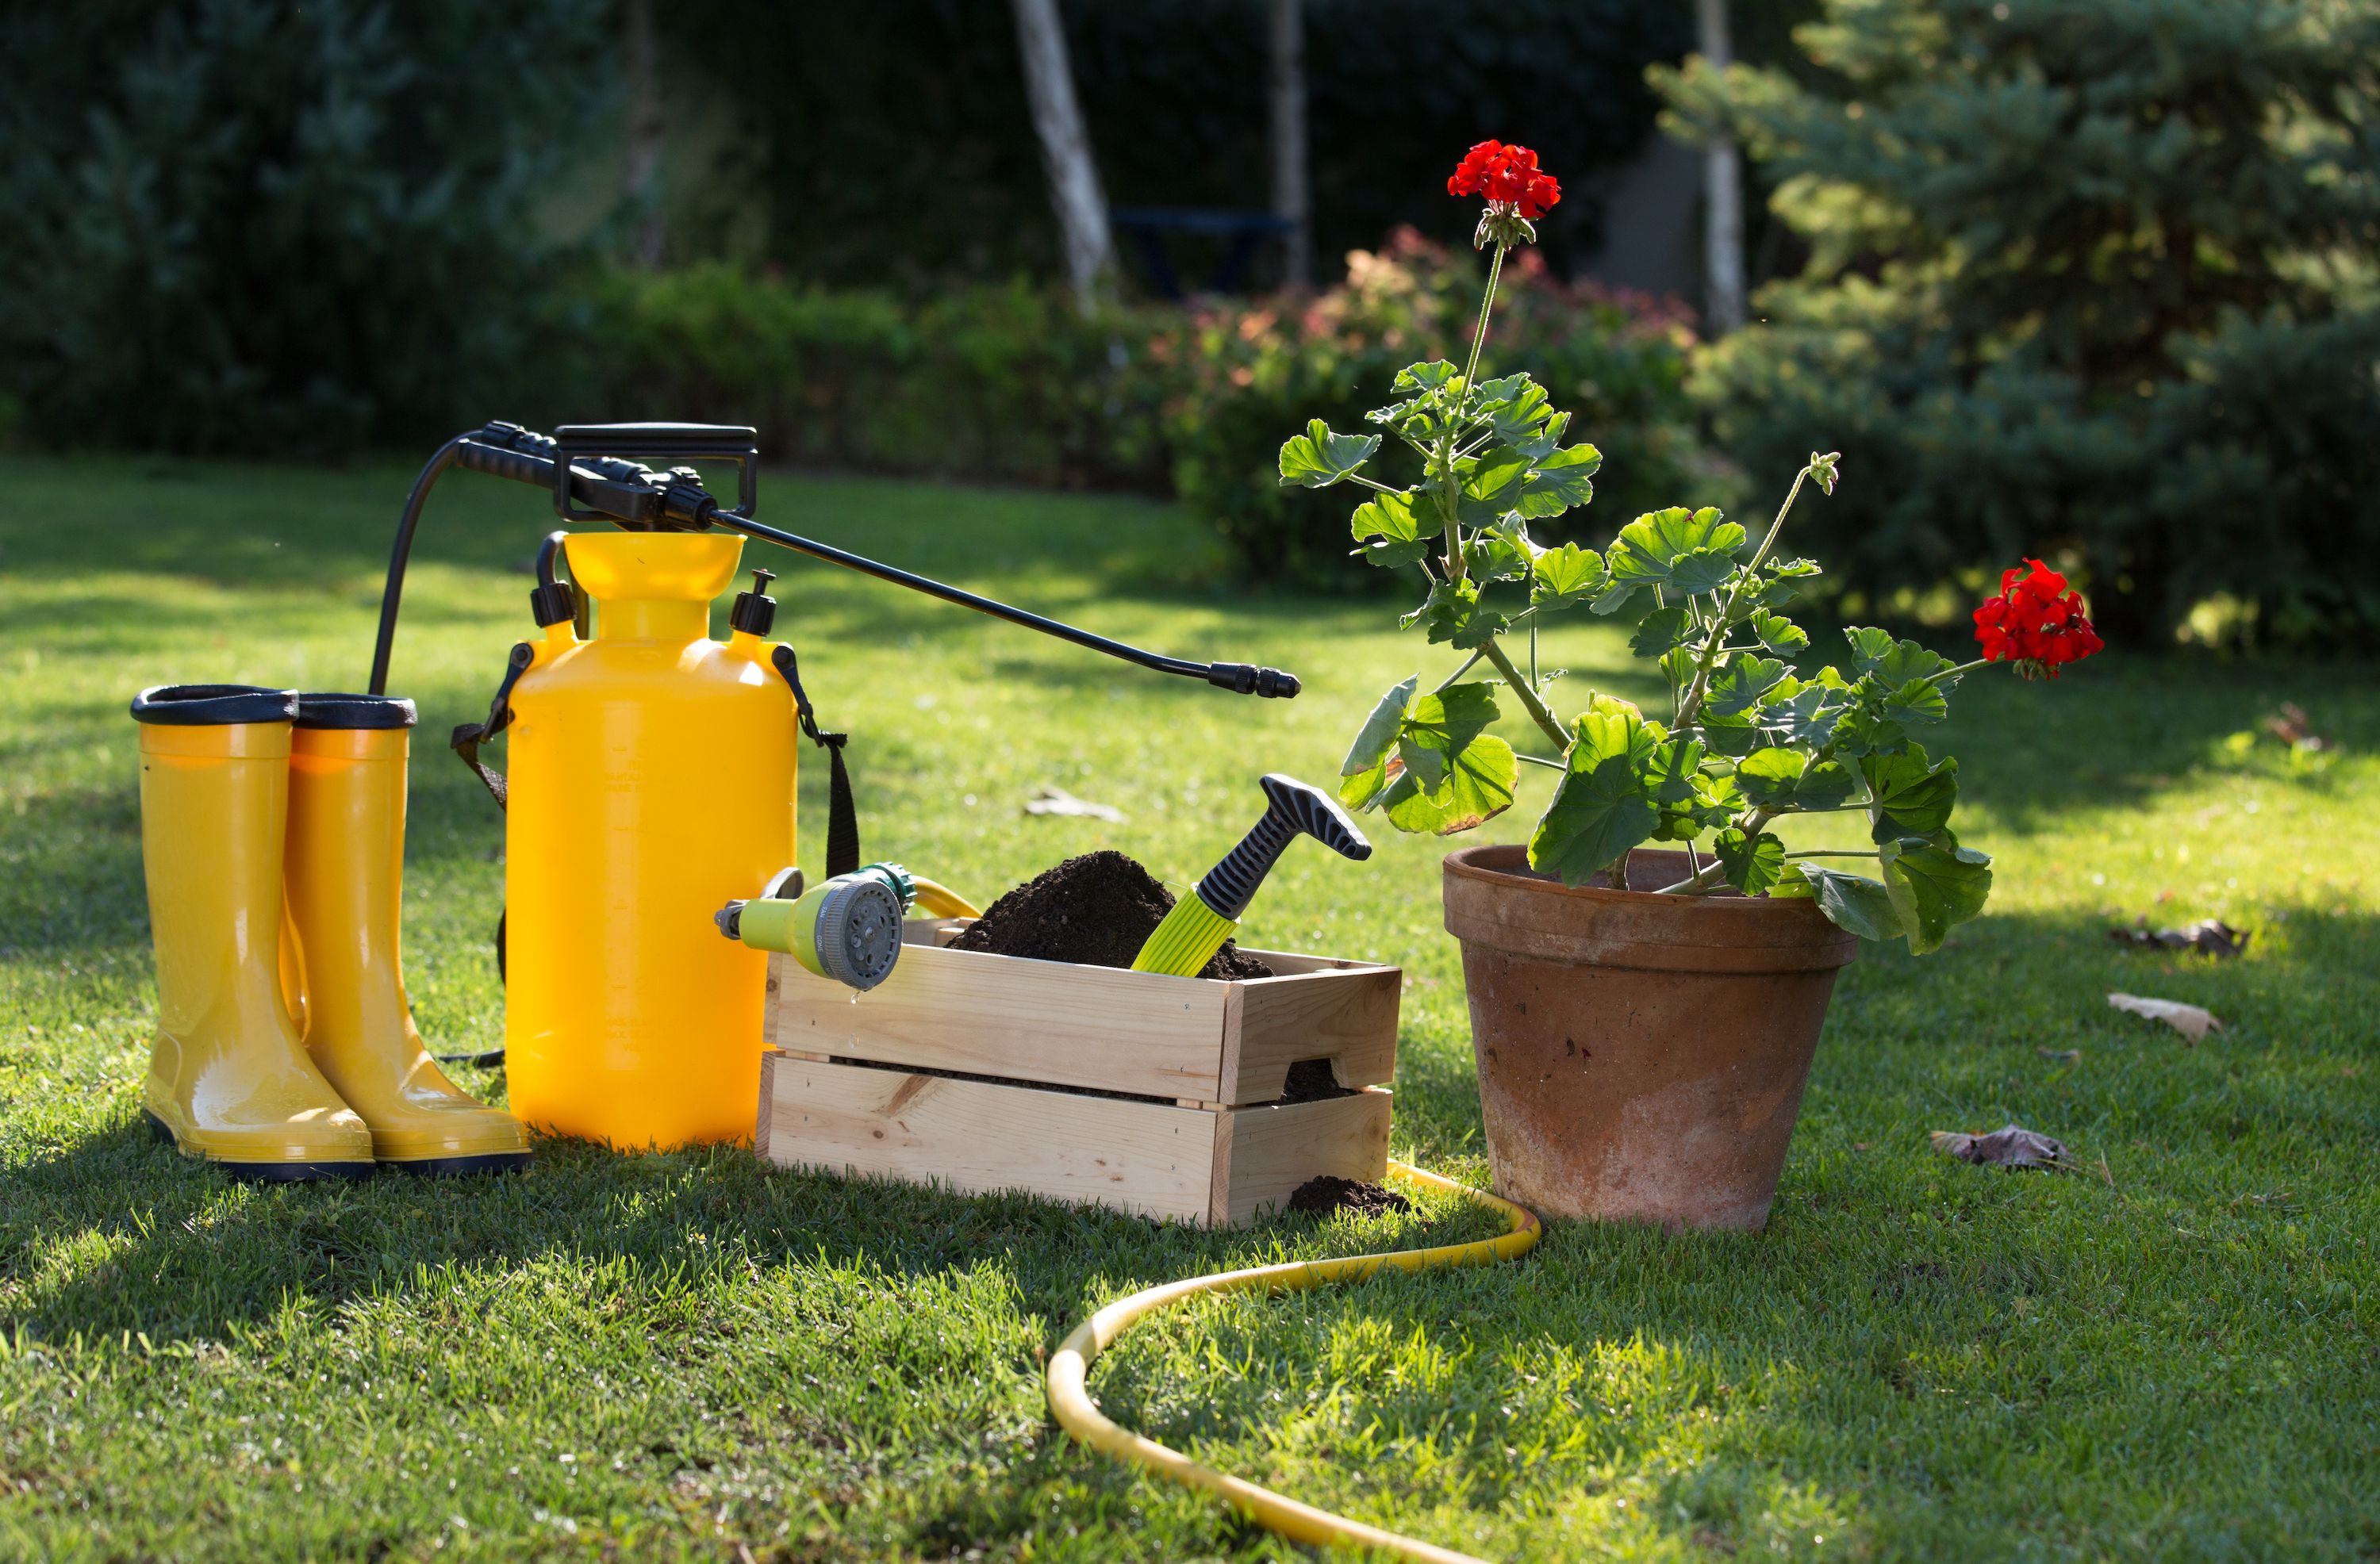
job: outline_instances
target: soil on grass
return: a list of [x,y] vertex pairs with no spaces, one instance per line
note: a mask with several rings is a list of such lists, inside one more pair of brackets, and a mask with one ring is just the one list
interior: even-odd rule
[[[1002,896],[952,942],[954,949],[1128,969],[1149,937],[1175,903],[1175,897],[1137,861],[1118,851],[1104,850],[1069,859]],[[1251,978],[1275,976],[1267,964],[1227,941],[1198,976],[1210,978]]]
[[1414,1208],[1406,1198],[1377,1184],[1324,1174],[1305,1182],[1290,1195],[1287,1205],[1289,1211],[1324,1216],[1343,1210],[1367,1216],[1390,1212],[1408,1213]]

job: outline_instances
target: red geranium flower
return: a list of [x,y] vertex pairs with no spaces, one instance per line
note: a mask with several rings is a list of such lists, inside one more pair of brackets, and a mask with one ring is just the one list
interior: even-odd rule
[[2003,574],[2001,591],[1980,605],[1972,616],[1985,661],[2016,662],[2020,675],[2033,678],[2045,672],[2055,678],[2060,665],[2084,659],[2104,649],[2104,643],[2087,618],[2081,594],[2069,589],[2067,579],[2038,560],[2027,560],[2027,568],[2012,568]]
[[1515,210],[1520,217],[1533,221],[1542,216],[1561,199],[1558,180],[1539,169],[1536,152],[1524,147],[1487,140],[1471,147],[1448,182],[1449,195],[1483,195],[1492,205]]

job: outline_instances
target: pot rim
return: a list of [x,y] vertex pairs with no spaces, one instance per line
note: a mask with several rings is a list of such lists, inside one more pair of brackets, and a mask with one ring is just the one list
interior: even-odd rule
[[[1525,847],[1519,844],[1479,844],[1449,852],[1443,863],[1448,871],[1490,884],[1591,902],[1630,903],[1658,902],[1668,905],[1674,901],[1657,892],[1634,890],[1621,891],[1600,886],[1570,887],[1557,878],[1526,869]],[[1730,908],[1734,915],[1763,915],[1804,898],[1748,897],[1730,887],[1711,894],[1691,898],[1691,904],[1702,909]],[[1486,864],[1485,857],[1518,855],[1523,872]],[[1641,848],[1636,851],[1684,857],[1681,850],[1663,848]]]

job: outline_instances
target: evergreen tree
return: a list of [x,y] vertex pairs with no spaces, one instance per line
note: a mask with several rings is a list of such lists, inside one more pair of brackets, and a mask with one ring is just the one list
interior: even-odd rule
[[2133,645],[2164,642],[2201,602],[2231,602],[2243,633],[2271,642],[2374,638],[2380,611],[2380,0],[1827,0],[1822,18],[1796,30],[1813,68],[1656,71],[1680,122],[1733,129],[1776,187],[1772,205],[1811,249],[1803,272],[1762,291],[1750,328],[1710,348],[1696,376],[1721,437],[1753,472],[1788,469],[1810,449],[1842,449],[1846,479],[1810,549],[1847,566],[1840,587],[1872,613],[1907,587],[1977,577],[2030,552],[2075,566],[2104,625]]

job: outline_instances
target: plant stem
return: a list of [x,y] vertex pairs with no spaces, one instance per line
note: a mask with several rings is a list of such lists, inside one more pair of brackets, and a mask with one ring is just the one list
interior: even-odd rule
[[1457,682],[1486,655],[1484,649],[1473,652],[1469,658],[1430,692],[1440,695]]
[[1744,581],[1755,578],[1757,570],[1770,552],[1813,467],[1807,464],[1797,475],[1759,547],[1724,601],[1718,604],[1711,629],[1684,695],[1680,699],[1674,725],[1682,728],[1691,722],[1706,692],[1707,680],[1723,641]]
[[1500,244],[1496,249],[1484,295],[1469,358],[1464,373],[1464,392],[1456,410],[1456,418],[1459,424],[1463,404],[1467,402],[1481,354],[1485,334],[1496,295],[1505,247]]
[[1789,859],[1796,859],[1818,857],[1849,857],[1877,858],[1881,856],[1880,850],[1805,850],[1788,852],[1784,856]]
[[1572,740],[1559,720],[1496,642],[1491,640],[1481,651],[1505,677],[1532,718],[1560,749],[1567,750]]
[[1459,517],[1459,479],[1453,468],[1458,456],[1456,447],[1497,291],[1505,248],[1500,244],[1496,249],[1475,330],[1474,341],[1463,375],[1463,387],[1439,443],[1439,460],[1444,473],[1439,498],[1444,520],[1448,580],[1462,580],[1467,574],[1467,562],[1463,559]]
[[1965,673],[1987,665],[1991,660],[1987,658],[1979,659],[1944,670],[1931,676],[1927,682],[1934,683],[1961,675]]
[[1548,759],[1524,753],[1515,751],[1515,759],[1520,762],[1561,770],[1567,770],[1567,765],[1562,761]]

